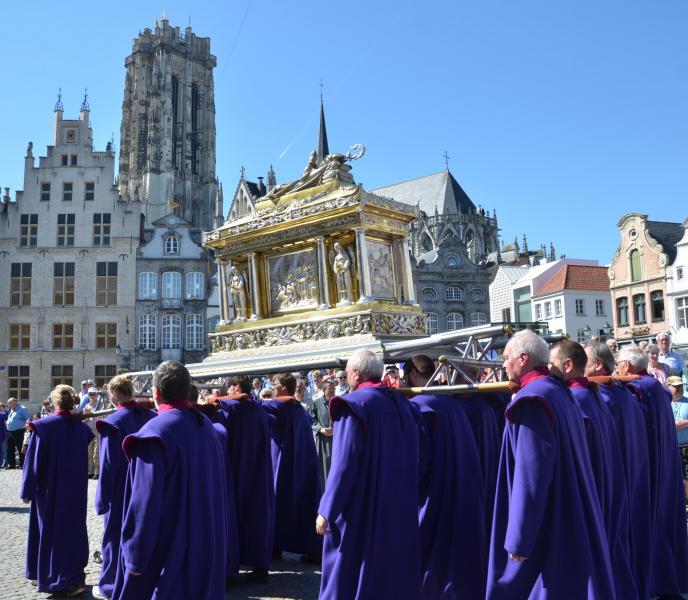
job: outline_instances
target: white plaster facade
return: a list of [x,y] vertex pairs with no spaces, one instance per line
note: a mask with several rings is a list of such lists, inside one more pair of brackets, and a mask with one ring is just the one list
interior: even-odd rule
[[688,346],[688,218],[681,224],[685,231],[681,239],[676,246],[676,257],[672,265],[666,269],[667,315],[673,346]]

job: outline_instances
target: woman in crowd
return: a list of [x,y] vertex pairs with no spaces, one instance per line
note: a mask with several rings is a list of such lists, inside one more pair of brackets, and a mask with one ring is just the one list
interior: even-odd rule
[[86,521],[88,477],[87,462],[87,448],[93,436],[90,428],[72,415],[77,398],[74,389],[66,385],[58,385],[50,395],[56,409],[54,414],[45,418],[30,422],[31,434],[24,464],[21,497],[26,504],[31,503],[27,552],[26,577],[32,581],[37,581],[38,592],[59,593],[70,597],[80,595],[85,589],[85,569],[88,559],[88,539]]
[[649,344],[645,350],[648,357],[648,365],[647,372],[651,375],[661,383],[661,384],[666,386],[666,380],[670,373],[668,366],[660,362],[659,361],[659,347],[655,344]]

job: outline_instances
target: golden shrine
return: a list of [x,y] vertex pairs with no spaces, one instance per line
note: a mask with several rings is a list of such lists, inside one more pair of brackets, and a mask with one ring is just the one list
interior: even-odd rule
[[203,244],[214,251],[218,266],[221,310],[221,321],[210,337],[211,354],[206,361],[243,360],[255,366],[273,361],[277,371],[280,357],[306,365],[335,356],[342,356],[362,347],[378,350],[385,341],[408,339],[427,335],[427,321],[416,301],[408,245],[409,223],[417,217],[417,207],[366,192],[352,177],[350,162],[363,156],[365,148],[357,144],[346,154],[328,154],[318,166],[314,151],[299,180],[273,187],[256,205],[256,211],[226,222],[219,228],[203,234]]

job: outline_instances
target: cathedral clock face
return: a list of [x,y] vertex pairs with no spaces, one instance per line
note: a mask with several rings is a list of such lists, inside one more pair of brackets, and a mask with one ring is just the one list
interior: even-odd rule
[[445,262],[448,267],[457,267],[461,264],[461,260],[459,256],[456,254],[451,254],[446,257]]

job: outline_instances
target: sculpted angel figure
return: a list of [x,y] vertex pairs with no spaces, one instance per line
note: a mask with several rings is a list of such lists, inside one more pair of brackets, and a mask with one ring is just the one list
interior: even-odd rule
[[245,280],[243,276],[238,270],[236,266],[232,266],[230,273],[230,278],[229,285],[233,300],[235,311],[235,318],[245,320],[248,318],[247,311],[247,296]]
[[353,302],[353,274],[355,266],[355,261],[351,247],[345,249],[339,242],[335,242],[333,248],[330,252],[330,263],[336,277],[336,281],[337,289],[339,294],[340,304],[349,304]]

